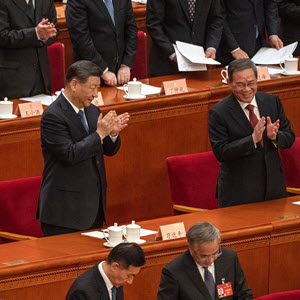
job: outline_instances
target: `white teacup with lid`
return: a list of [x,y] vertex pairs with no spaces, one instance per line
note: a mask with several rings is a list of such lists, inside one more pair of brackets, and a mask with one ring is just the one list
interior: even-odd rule
[[[128,83],[123,85],[123,90],[125,91],[126,95],[125,97],[129,99],[137,99],[142,98],[145,96],[141,94],[142,90],[142,83],[136,80],[136,78],[133,78],[133,81],[129,81]],[[126,88],[127,86],[128,90],[127,92]]]
[[107,240],[108,244],[108,246],[114,247],[115,246],[122,242],[123,242],[123,231],[122,227],[118,226],[118,224],[116,223],[114,223],[114,226],[112,226],[108,227],[108,237],[105,236],[107,235],[104,235],[106,240]]
[[126,226],[126,235],[125,235],[127,243],[128,242],[132,242],[139,243],[140,241],[140,230],[141,226],[137,224],[135,224],[135,221],[132,221],[132,223]]
[[[285,74],[290,75],[297,74],[298,68],[298,58],[297,58],[289,57],[291,58],[286,58],[284,61],[280,62],[280,66],[284,72]],[[284,63],[284,68],[282,64],[282,63]]]
[[0,101],[0,115],[5,115],[10,116],[12,115],[13,107],[13,103],[12,101],[8,101],[8,98],[6,97],[5,96],[4,101]]

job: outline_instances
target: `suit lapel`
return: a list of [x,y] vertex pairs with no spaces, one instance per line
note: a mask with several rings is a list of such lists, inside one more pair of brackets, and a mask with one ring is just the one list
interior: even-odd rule
[[26,0],[11,0],[14,1],[17,6],[23,11],[32,22],[33,23],[35,24],[35,20],[33,18],[33,16],[32,16],[28,6],[26,2]]
[[[184,14],[185,14],[188,21],[191,27],[192,25],[192,23],[190,19],[189,13],[187,0],[179,0],[179,2],[182,7]],[[197,4],[196,5],[197,7]]]
[[[103,0],[92,0],[97,6],[109,25],[111,26],[114,31],[116,31],[116,29],[115,25],[114,25],[110,15],[106,6]],[[113,1],[114,11],[115,21],[116,23],[116,9],[115,2],[117,2],[118,1]]]
[[94,113],[96,111],[91,109],[92,105],[91,103],[91,106],[87,107],[84,109],[88,125],[89,129],[89,133],[95,132],[97,128],[96,128],[98,115]]
[[36,0],[35,3],[35,21],[37,25],[42,19],[42,14],[41,16],[42,11],[41,7],[42,5],[42,1],[40,0]]
[[60,95],[58,99],[56,100],[60,101],[61,106],[63,111],[65,112],[65,116],[69,121],[70,123],[74,124],[75,128],[77,128],[82,136],[87,136],[88,134],[85,129],[84,127],[72,106],[70,104],[65,98],[63,95]]
[[195,285],[201,294],[208,300],[212,300],[211,295],[210,295],[205,283],[204,282],[198,269],[197,266],[192,257],[190,254],[189,250],[188,249],[184,258],[184,263],[186,267],[185,269],[187,275]]

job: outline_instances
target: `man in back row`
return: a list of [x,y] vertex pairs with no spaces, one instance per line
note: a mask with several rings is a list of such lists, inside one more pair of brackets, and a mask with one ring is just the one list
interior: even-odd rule
[[219,230],[213,224],[206,222],[202,222],[192,225],[186,235],[188,243],[188,250],[174,259],[163,269],[157,297],[157,300],[204,300],[210,299],[214,300],[222,297],[227,300],[238,299],[249,300],[253,299],[252,291],[248,287],[247,282],[237,256],[233,250],[220,247],[221,238]]
[[220,164],[217,188],[217,195],[220,207],[224,207],[282,198],[287,196],[285,181],[280,157],[278,152],[279,148],[289,148],[293,145],[295,137],[278,96],[265,93],[257,92],[257,69],[253,62],[247,58],[233,61],[229,64],[228,73],[229,86],[232,93],[218,103],[210,110],[208,123],[210,140],[213,151]]

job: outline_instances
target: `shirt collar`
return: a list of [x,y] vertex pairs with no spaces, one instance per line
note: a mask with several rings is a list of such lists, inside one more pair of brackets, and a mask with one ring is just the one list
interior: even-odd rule
[[70,104],[73,108],[75,111],[77,115],[79,111],[80,110],[82,110],[84,114],[84,110],[82,107],[82,109],[78,109],[66,96],[62,91],[62,93],[65,98]]
[[104,281],[109,293],[110,293],[111,290],[114,285],[111,282],[105,273],[103,269],[103,265],[104,261],[103,261],[99,263],[98,266],[99,271]]
[[250,103],[247,103],[240,101],[237,99],[238,102],[242,108],[243,109],[245,109],[248,104],[250,104],[257,108],[258,108],[257,103],[255,96],[254,96]]

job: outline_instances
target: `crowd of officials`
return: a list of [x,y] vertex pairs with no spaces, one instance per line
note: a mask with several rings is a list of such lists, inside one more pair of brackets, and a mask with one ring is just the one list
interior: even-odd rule
[[[216,191],[220,207],[224,207],[285,197],[286,193],[283,172],[278,149],[292,147],[295,137],[279,98],[275,95],[257,92],[257,69],[250,59],[261,47],[269,45],[279,50],[285,44],[296,41],[300,36],[300,0],[147,0],[146,25],[152,40],[149,61],[151,77],[178,73],[176,54],[172,45],[178,40],[204,47],[206,57],[219,60],[223,66],[228,65],[228,83],[231,93],[210,110],[208,123],[211,146],[220,166]],[[113,86],[128,82],[135,58],[137,43],[137,28],[130,0],[68,0],[66,8],[66,20],[73,48],[73,63],[67,72],[65,89],[53,104],[44,111],[41,121],[41,139],[44,162],[43,177],[37,212],[45,236],[49,236],[102,227],[105,222],[106,194],[106,176],[103,155],[115,155],[121,146],[120,132],[127,126],[130,117],[128,113],[119,115],[114,111],[109,111],[104,117],[99,107],[91,104],[101,84]],[[55,6],[53,0],[0,0],[0,97],[16,98],[51,92],[51,87],[47,45],[54,43],[58,34]],[[157,298],[161,300],[168,299],[214,299],[225,297],[229,299],[254,299],[234,251],[220,247],[221,238],[219,230],[212,224],[203,222],[193,225],[187,233],[188,250],[170,262],[163,270]],[[94,266],[76,280],[67,295],[67,299],[123,299],[122,283],[131,283],[145,261],[143,250],[136,244],[127,243],[116,246],[111,252],[107,260]],[[279,14],[282,22],[279,27]]]

